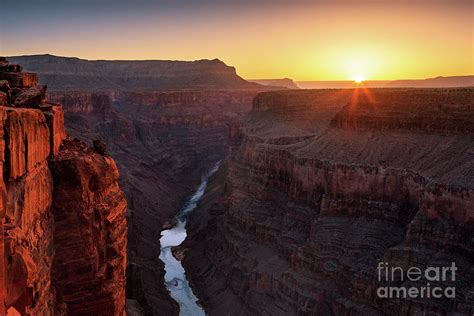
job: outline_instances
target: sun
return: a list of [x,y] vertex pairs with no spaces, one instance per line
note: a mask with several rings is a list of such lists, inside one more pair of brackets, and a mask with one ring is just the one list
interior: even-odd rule
[[354,82],[359,84],[363,82],[364,80],[365,82],[365,76],[362,74],[358,74],[354,76],[353,75],[353,80]]

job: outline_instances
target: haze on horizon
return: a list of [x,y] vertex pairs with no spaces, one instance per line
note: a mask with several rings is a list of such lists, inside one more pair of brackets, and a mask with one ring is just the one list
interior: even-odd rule
[[350,1],[345,0],[297,1],[244,0],[230,1],[195,0],[175,1],[162,0],[114,1],[70,1],[48,0],[42,2],[22,0],[3,0],[0,12],[0,55],[10,56],[48,53],[61,56],[71,56],[88,59],[144,59],[189,60],[218,58],[235,67],[241,76],[248,79],[289,77],[296,80],[349,80],[359,77],[369,80],[415,79],[439,76],[469,75],[474,73],[473,48],[473,3],[468,0],[398,1],[372,0]]

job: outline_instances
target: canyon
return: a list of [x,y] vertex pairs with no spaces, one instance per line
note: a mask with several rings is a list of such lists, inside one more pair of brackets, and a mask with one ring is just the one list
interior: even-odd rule
[[175,313],[177,308],[161,281],[164,275],[163,267],[158,257],[160,252],[159,233],[163,226],[171,225],[174,217],[184,202],[199,183],[200,177],[217,161],[224,157],[226,144],[230,130],[250,107],[256,91],[234,90],[217,91],[213,90],[187,91],[136,92],[121,91],[115,92],[63,92],[55,91],[50,93],[51,99],[64,104],[66,125],[71,134],[86,142],[99,139],[107,145],[107,152],[116,160],[121,174],[120,183],[127,197],[128,205],[127,215],[129,228],[128,242],[127,291],[130,302],[139,306],[144,314]]
[[[165,273],[160,254],[159,232],[176,224],[174,218],[204,176],[217,161],[223,160],[221,167],[210,179],[205,193],[187,221],[187,240],[173,252],[186,270],[189,283],[208,315],[413,315],[421,313],[473,314],[473,246],[474,127],[473,88],[439,89],[368,89],[288,90],[246,82],[230,67],[218,60],[187,62],[159,61],[91,61],[47,55],[9,57],[29,71],[35,71],[49,92],[40,86],[14,100],[18,104],[39,103],[52,104],[40,110],[23,110],[42,112],[50,135],[41,139],[57,152],[46,154],[47,148],[32,153],[41,163],[28,159],[25,165],[33,164],[49,175],[43,176],[46,197],[34,224],[36,231],[21,232],[33,240],[48,241],[33,248],[44,261],[39,271],[51,271],[52,280],[37,278],[41,284],[27,285],[28,293],[45,293],[35,311],[53,306],[64,313],[77,308],[82,313],[120,314],[125,310],[124,271],[126,263],[126,306],[128,315],[177,315],[180,310],[163,283]],[[454,261],[459,269],[456,300],[384,299],[377,297],[377,264],[383,260],[401,266],[443,266]],[[3,188],[7,201],[23,201],[18,192],[7,179]],[[36,83],[35,75],[8,78],[16,84]],[[17,280],[9,283],[25,284],[23,268],[16,268]],[[18,310],[31,308],[25,303],[9,304]],[[9,94],[20,92],[10,89],[0,100],[11,102]],[[81,297],[94,302],[84,311]],[[86,291],[104,285],[95,296]],[[77,210],[82,219],[73,218],[69,210]],[[81,238],[82,243],[71,243],[71,236]],[[21,175],[21,164],[11,168]],[[92,270],[96,279],[82,273]],[[66,138],[63,123],[66,127],[72,137]],[[37,147],[27,144],[26,151]]]
[[178,308],[161,281],[164,277],[163,265],[159,258],[160,251],[159,234],[163,227],[171,226],[174,217],[188,197],[197,187],[201,177],[217,161],[224,158],[230,132],[251,108],[253,99],[259,92],[277,89],[248,82],[239,77],[234,69],[217,60],[189,62],[157,61],[91,61],[46,55],[8,57],[13,61],[23,64],[27,70],[37,72],[41,81],[48,85],[50,100],[63,104],[66,126],[71,135],[89,144],[97,139],[106,144],[106,151],[116,160],[120,175],[120,184],[127,197],[128,242],[127,249],[127,295],[129,312],[141,314],[177,314]]
[[[471,315],[474,311],[473,287],[474,219],[474,125],[473,88],[459,89],[375,89],[284,91],[261,93],[254,99],[252,112],[231,134],[229,153],[221,169],[210,182],[199,206],[190,217],[187,238],[181,249],[185,254],[183,264],[198,296],[209,315],[396,315],[445,314]],[[456,299],[399,298],[387,299],[376,295],[379,286],[421,286],[423,282],[393,280],[385,282],[377,280],[377,267],[380,261],[406,269],[413,266],[423,267],[458,266],[456,281],[436,282],[444,286],[456,286]]]
[[39,85],[36,73],[22,72],[22,66],[9,62],[4,58],[0,58],[0,141],[0,166],[2,177],[0,181],[0,301],[0,315],[61,315],[108,314],[123,315],[125,311],[125,280],[127,233],[126,210],[127,203],[118,183],[119,174],[113,159],[96,148],[90,148],[84,143],[67,135],[64,124],[64,113],[61,105],[48,100],[45,86]]

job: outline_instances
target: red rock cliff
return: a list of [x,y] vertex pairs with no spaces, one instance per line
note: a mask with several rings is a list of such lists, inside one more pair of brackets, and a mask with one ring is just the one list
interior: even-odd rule
[[19,313],[23,315],[80,314],[108,314],[123,315],[125,306],[125,288],[126,242],[127,229],[125,217],[126,203],[124,196],[118,185],[118,171],[112,159],[90,149],[78,141],[66,140],[63,111],[61,105],[48,103],[46,99],[46,87],[37,85],[36,74],[21,72],[21,66],[10,64],[2,57],[0,64],[0,165],[1,172],[0,188],[0,315]]

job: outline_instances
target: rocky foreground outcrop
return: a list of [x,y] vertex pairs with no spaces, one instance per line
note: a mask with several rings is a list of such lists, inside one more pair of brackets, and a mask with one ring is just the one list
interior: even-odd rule
[[0,167],[2,176],[0,186],[0,315],[10,314],[35,315],[123,315],[125,310],[125,281],[127,224],[125,218],[126,200],[118,185],[118,172],[113,160],[89,148],[79,141],[68,139],[64,127],[64,113],[61,105],[48,102],[46,96],[46,87],[37,85],[37,74],[21,72],[22,67],[0,58],[0,138]]
[[[199,207],[190,220],[184,265],[197,294],[210,315],[394,315],[446,314],[472,315],[474,311],[474,258],[474,151],[474,120],[473,89],[412,90],[359,89],[349,90],[289,91],[262,93],[255,98],[253,110],[241,128],[232,129],[230,156],[219,172],[211,181]],[[400,274],[388,282],[378,280],[377,267],[381,261],[407,270],[411,266],[422,268],[451,266],[453,261],[458,269],[455,281],[432,282],[431,286],[455,287],[455,298],[384,298],[376,295],[380,286],[426,287],[426,280],[418,281],[400,280]]]

